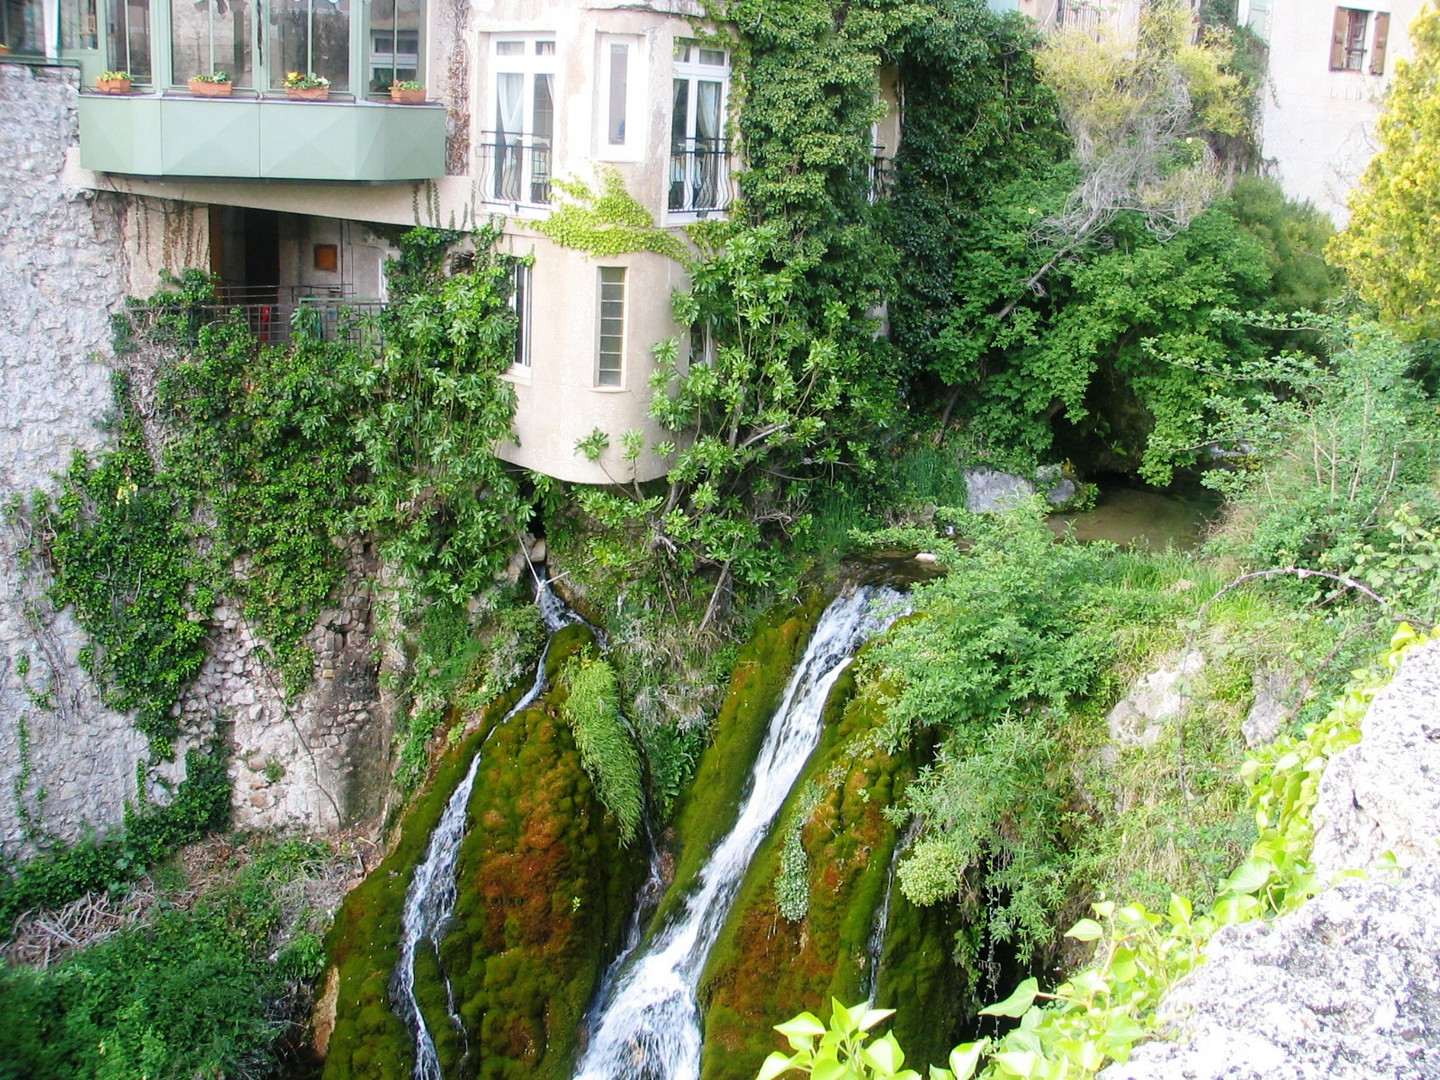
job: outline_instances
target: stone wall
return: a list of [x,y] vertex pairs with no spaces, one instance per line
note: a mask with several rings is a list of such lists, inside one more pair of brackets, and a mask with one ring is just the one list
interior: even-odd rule
[[368,584],[378,568],[369,546],[357,545],[351,550],[350,571],[307,640],[316,657],[314,685],[292,701],[264,657],[263,647],[238,605],[224,602],[214,613],[213,651],[183,704],[188,728],[200,728],[218,720],[235,750],[231,763],[234,823],[239,827],[285,832],[327,832],[380,814],[389,788],[388,752],[391,728],[380,699],[378,654],[373,639],[373,610]]
[[[209,264],[206,207],[67,187],[62,179],[77,139],[75,71],[5,65],[0,66],[0,468],[0,505],[50,489],[77,449],[95,452],[107,443],[100,423],[111,408],[111,317],[128,294],[153,292],[161,270]],[[379,813],[388,787],[389,726],[380,703],[369,591],[361,583],[375,576],[375,558],[363,547],[351,551],[351,574],[309,638],[317,657],[315,685],[296,701],[287,701],[239,607],[224,604],[213,615],[210,658],[182,704],[184,746],[218,729],[231,740],[236,826],[285,831],[324,832]],[[39,837],[67,839],[120,821],[147,755],[146,741],[123,715],[107,708],[77,660],[87,638],[68,614],[48,607],[44,569],[29,559],[25,516],[0,521],[0,858],[24,857]],[[149,414],[155,356],[128,357],[142,414]],[[167,780],[179,780],[183,765],[161,769]]]
[[[50,482],[78,449],[95,450],[105,439],[97,424],[110,404],[109,315],[125,294],[121,204],[115,197],[64,189],[59,180],[66,153],[76,140],[75,71],[0,65],[0,362],[0,502],[7,504]],[[19,525],[0,524],[0,853],[13,854],[25,845],[25,812],[42,827],[68,837],[88,823],[114,822],[136,789],[136,763],[145,753],[145,740],[131,728],[128,718],[107,709],[74,661],[85,639],[69,617],[48,618],[38,571],[24,565],[21,553],[27,539]]]

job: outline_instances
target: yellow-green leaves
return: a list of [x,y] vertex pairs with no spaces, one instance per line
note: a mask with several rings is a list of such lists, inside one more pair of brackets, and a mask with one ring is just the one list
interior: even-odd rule
[[871,1008],[864,1002],[849,1007],[832,998],[832,1015],[828,1026],[812,1013],[804,1012],[784,1023],[775,1026],[775,1030],[786,1037],[793,1054],[773,1052],[762,1065],[756,1080],[772,1080],[791,1069],[807,1074],[816,1080],[921,1080],[919,1073],[904,1068],[904,1052],[890,1032],[866,1046],[868,1033],[891,1016],[895,1010]]
[[1326,253],[1346,269],[1363,297],[1378,306],[1382,320],[1401,338],[1434,337],[1440,330],[1440,160],[1440,9],[1429,6],[1412,23],[1409,31],[1414,50],[1414,61],[1399,60],[1377,133],[1380,149],[1350,199],[1351,219],[1346,229],[1332,240]]

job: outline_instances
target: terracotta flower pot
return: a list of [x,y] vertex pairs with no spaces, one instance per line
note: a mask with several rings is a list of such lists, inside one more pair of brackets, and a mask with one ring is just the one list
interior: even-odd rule
[[131,92],[133,82],[129,79],[104,79],[96,78],[95,87],[98,92],[109,94],[127,94]]
[[199,80],[193,78],[188,81],[188,87],[191,94],[202,97],[231,97],[234,82],[211,82]]
[[426,100],[426,90],[423,88],[411,90],[392,88],[389,90],[392,103],[405,104],[424,104]]
[[329,87],[325,86],[305,88],[286,88],[286,94],[288,98],[296,100],[321,101],[328,99]]

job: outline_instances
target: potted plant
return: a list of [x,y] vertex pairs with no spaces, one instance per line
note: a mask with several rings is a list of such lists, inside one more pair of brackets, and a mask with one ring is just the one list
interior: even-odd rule
[[297,72],[288,72],[283,81],[287,96],[293,99],[308,100],[327,100],[330,83],[329,80],[312,72],[304,74]]
[[390,86],[390,96],[393,103],[406,104],[422,104],[426,102],[424,85],[412,80],[396,80]]
[[131,92],[132,86],[132,78],[129,72],[123,71],[105,71],[96,76],[95,87],[98,92],[109,94],[127,94]]
[[231,96],[233,85],[230,74],[222,70],[212,72],[191,77],[188,81],[189,92],[197,96],[210,97],[227,97]]

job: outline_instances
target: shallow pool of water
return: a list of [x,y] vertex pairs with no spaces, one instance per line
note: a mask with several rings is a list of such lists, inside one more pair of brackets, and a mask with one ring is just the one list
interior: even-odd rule
[[1085,512],[1053,514],[1047,520],[1058,536],[1070,528],[1078,541],[1106,540],[1125,547],[1162,551],[1169,547],[1179,550],[1190,550],[1199,545],[1218,508],[1219,496],[1204,490],[1181,494],[1165,492],[1117,480],[1101,480],[1094,508]]

